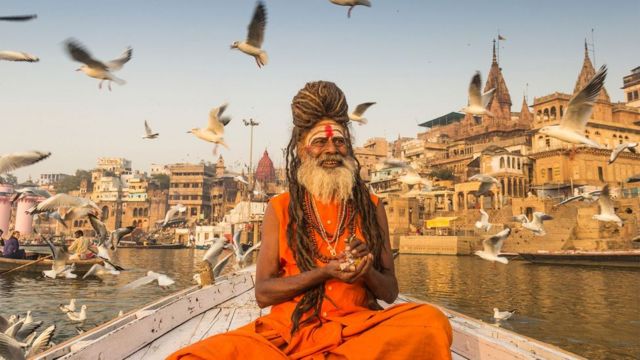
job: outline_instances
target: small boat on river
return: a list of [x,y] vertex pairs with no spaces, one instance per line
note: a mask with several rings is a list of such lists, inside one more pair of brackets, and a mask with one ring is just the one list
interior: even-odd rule
[[640,268],[640,250],[608,251],[589,251],[565,250],[563,251],[540,251],[533,253],[518,253],[523,259],[532,263],[547,264],[600,266],[615,267]]
[[[69,359],[133,359],[137,360],[152,359],[162,359],[181,348],[210,336],[232,330],[244,325],[269,312],[270,308],[259,309],[254,294],[255,266],[218,279],[215,284],[203,287],[193,286],[130,312],[55,346],[48,350],[35,356],[34,359],[47,360],[59,358]],[[550,345],[440,307],[450,320],[453,330],[452,356],[454,360],[467,359],[526,359],[575,360],[584,358]],[[422,301],[400,295],[395,303]],[[390,304],[381,303],[384,307]]]
[[[0,274],[31,263],[38,259],[38,256],[30,259],[13,259],[0,257]],[[53,260],[49,259],[45,259],[34,264],[17,269],[16,272],[31,273],[40,273],[43,271],[52,269]],[[85,273],[95,264],[103,264],[103,261],[99,259],[90,259],[88,260],[82,260],[66,261],[67,265],[75,264],[75,268],[74,273],[79,274]]]

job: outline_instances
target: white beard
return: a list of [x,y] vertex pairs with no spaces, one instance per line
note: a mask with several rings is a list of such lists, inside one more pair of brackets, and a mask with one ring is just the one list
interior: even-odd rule
[[297,173],[297,178],[301,185],[318,200],[324,203],[328,203],[332,201],[341,201],[350,199],[353,195],[353,189],[357,165],[356,161],[351,156],[339,157],[343,161],[342,165],[334,168],[324,168],[319,164],[325,158],[315,159],[308,156],[303,156],[300,167]]

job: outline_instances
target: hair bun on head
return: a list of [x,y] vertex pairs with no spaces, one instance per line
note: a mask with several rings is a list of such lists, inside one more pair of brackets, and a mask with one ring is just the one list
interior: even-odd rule
[[326,81],[308,82],[294,97],[291,103],[294,126],[302,128],[308,128],[312,127],[319,121],[324,118],[329,118],[345,126],[349,120],[348,115],[348,105],[344,93],[335,83]]

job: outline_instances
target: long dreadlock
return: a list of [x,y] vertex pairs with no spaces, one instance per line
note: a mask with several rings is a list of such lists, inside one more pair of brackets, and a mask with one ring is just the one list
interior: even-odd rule
[[[344,127],[346,139],[352,140],[348,122],[348,106],[344,93],[335,83],[323,81],[307,83],[292,100],[292,110],[294,127],[291,138],[286,150],[286,174],[289,186],[290,200],[288,209],[290,221],[287,225],[287,242],[292,251],[297,265],[301,272],[309,271],[317,267],[314,256],[315,250],[307,232],[311,225],[304,216],[303,205],[306,190],[299,183],[297,179],[297,173],[301,163],[298,153],[298,145],[306,133],[310,129],[320,120],[326,118],[332,119]],[[381,262],[380,257],[384,244],[383,233],[376,215],[376,206],[371,200],[369,191],[359,174],[360,165],[356,158],[357,163],[353,193],[353,202],[357,223],[365,237],[368,248],[372,252],[374,261],[373,266],[376,270],[381,270]],[[292,334],[296,332],[300,326],[319,318],[321,307],[325,292],[323,283],[307,290],[296,306],[292,314]],[[351,141],[347,141],[348,155],[355,158]],[[312,310],[312,314],[303,320],[303,315]],[[322,325],[319,320],[318,326]]]

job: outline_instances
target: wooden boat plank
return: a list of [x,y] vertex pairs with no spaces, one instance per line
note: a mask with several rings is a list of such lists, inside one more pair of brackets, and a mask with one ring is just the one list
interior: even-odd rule
[[194,343],[203,339],[204,337],[209,331],[222,311],[223,310],[219,308],[215,308],[206,312],[203,317],[201,321],[197,326],[191,338],[189,343]]
[[[141,318],[136,315],[137,319],[121,326],[105,334],[102,333],[103,326],[99,327],[60,345],[36,357],[38,359],[52,359],[68,354],[63,358],[70,359],[122,359],[136,352],[195,316],[199,315],[227,300],[245,292],[253,288],[253,280],[249,274],[242,274],[231,279],[200,290],[191,288],[179,293],[179,296],[172,295],[148,306],[134,314],[146,314]],[[78,350],[78,344],[84,344],[80,342],[89,342],[82,348]],[[144,313],[150,309],[156,310],[149,314]],[[99,338],[94,338],[97,333],[101,334]]]
[[202,339],[221,333],[228,331],[229,327],[234,315],[236,309],[230,308],[223,308],[218,315],[210,328],[204,334],[201,339]]
[[234,330],[238,328],[251,322],[256,319],[260,316],[260,309],[256,307],[257,308],[242,308],[236,309],[232,320],[229,326],[228,330]]
[[202,320],[204,314],[201,314],[184,323],[175,329],[165,334],[161,337],[145,347],[145,354],[140,360],[150,360],[164,358],[178,349],[190,344],[194,332],[198,325]]

